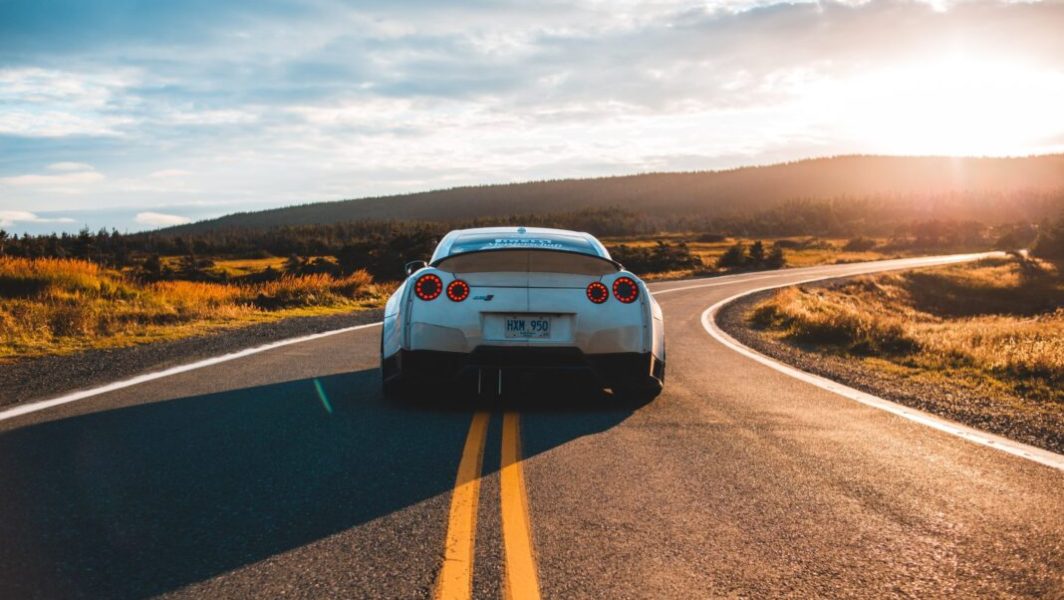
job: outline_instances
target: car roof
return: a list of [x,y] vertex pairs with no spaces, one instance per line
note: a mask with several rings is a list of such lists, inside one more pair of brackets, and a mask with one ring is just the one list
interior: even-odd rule
[[448,233],[436,247],[430,262],[434,264],[439,261],[454,255],[475,252],[501,250],[543,250],[576,253],[611,260],[610,255],[602,243],[589,233],[559,229],[515,226],[516,227],[491,227],[454,230]]

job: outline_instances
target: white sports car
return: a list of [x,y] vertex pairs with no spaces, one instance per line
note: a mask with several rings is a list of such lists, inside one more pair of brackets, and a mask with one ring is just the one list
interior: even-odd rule
[[612,260],[606,248],[590,234],[556,229],[509,227],[453,230],[441,240],[429,262],[417,261],[407,264],[408,277],[386,304],[381,343],[381,366],[385,395],[400,396],[419,384],[457,384],[486,397],[495,397],[524,384],[529,374],[566,372],[582,376],[621,397],[646,401],[661,392],[665,371],[665,342],[662,311],[641,280]]

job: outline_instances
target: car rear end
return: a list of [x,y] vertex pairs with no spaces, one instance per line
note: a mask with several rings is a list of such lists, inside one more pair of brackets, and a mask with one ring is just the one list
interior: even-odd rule
[[494,395],[543,380],[538,376],[567,374],[602,387],[628,391],[659,389],[663,378],[663,340],[655,340],[654,320],[662,315],[641,281],[605,256],[533,247],[505,247],[451,255],[414,274],[394,334],[402,338],[392,365],[385,365],[385,377],[391,372],[424,381],[453,382],[472,388],[483,395]]

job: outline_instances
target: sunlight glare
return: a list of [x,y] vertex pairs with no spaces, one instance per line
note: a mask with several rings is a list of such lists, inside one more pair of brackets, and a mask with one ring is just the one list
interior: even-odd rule
[[1035,150],[1049,151],[1063,142],[1051,139],[1064,133],[1064,121],[1060,108],[1064,103],[1064,73],[1040,70],[1014,63],[982,58],[953,56],[933,61],[880,69],[848,79],[812,84],[804,96],[810,108],[866,147],[865,151],[904,154],[1000,155],[1005,154],[1025,154]]

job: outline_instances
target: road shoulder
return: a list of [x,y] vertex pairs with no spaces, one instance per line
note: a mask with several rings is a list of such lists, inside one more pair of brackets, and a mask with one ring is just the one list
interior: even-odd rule
[[1004,403],[969,388],[942,382],[922,381],[891,370],[874,367],[862,360],[778,340],[764,332],[752,329],[744,317],[753,306],[775,291],[767,290],[742,297],[722,307],[716,318],[719,327],[741,343],[763,354],[804,371],[825,377],[861,391],[907,406],[919,409],[975,428],[1058,453],[1064,452],[1064,424],[1050,413],[1030,407]]
[[375,309],[326,316],[297,317],[231,329],[183,339],[118,348],[90,350],[71,355],[38,357],[0,365],[0,407],[8,407],[126,378],[285,339],[379,321],[382,311]]

